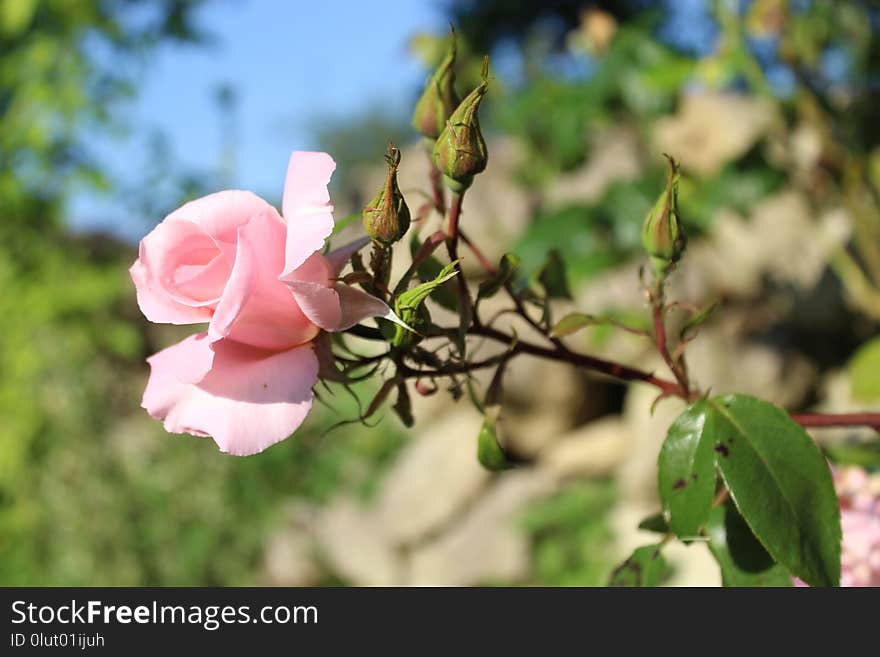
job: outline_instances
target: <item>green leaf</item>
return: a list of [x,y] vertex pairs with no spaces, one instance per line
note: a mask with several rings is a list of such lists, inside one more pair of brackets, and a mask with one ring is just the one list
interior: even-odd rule
[[358,213],[351,214],[335,222],[331,236],[335,236],[358,221],[362,218],[362,214],[358,212]]
[[811,586],[837,586],[840,579],[841,528],[838,502],[827,462],[810,436],[781,409],[767,402],[745,395],[727,395],[712,399],[706,406],[702,440],[711,443],[717,465],[735,504],[752,531],[773,558]]
[[849,372],[852,394],[859,401],[868,402],[880,399],[880,338],[876,338],[866,343],[859,348],[849,363]]
[[520,266],[520,258],[514,254],[510,253],[505,253],[500,260],[498,270],[492,277],[480,283],[477,296],[478,300],[491,297],[498,293],[517,273]]
[[669,525],[663,513],[658,513],[644,519],[639,523],[638,528],[643,530],[650,531],[662,534],[667,534],[670,530]]
[[538,273],[537,278],[539,282],[544,289],[548,298],[559,298],[572,299],[569,287],[565,268],[565,264],[560,253],[557,249],[552,249],[548,254],[544,265]]
[[660,453],[658,478],[661,500],[670,517],[670,525],[679,537],[694,536],[708,519],[714,488],[714,467],[719,470],[737,508],[755,535],[770,555],[790,572],[814,586],[830,586],[839,584],[841,531],[838,504],[827,462],[810,436],[781,409],[767,402],[744,395],[728,395],[694,403],[672,425]]
[[702,309],[697,312],[684,323],[679,334],[683,340],[689,331],[694,330],[707,321],[720,306],[720,301],[714,301]]
[[729,500],[728,503],[712,509],[707,527],[709,540],[708,545],[711,552],[720,566],[723,585],[727,587],[788,587],[792,585],[791,576],[783,567],[776,563],[753,534],[733,504]]
[[660,496],[664,510],[669,514],[671,530],[681,539],[694,538],[708,519],[714,495],[716,479],[714,454],[712,440],[703,438],[710,401],[701,400],[688,407],[671,425],[660,452],[658,462],[658,483]]
[[616,327],[631,332],[640,333],[645,330],[640,326],[630,324],[613,317],[607,316],[599,316],[581,313],[570,313],[557,322],[552,329],[550,333],[550,337],[563,337],[577,332],[585,328],[593,326],[607,326]]
[[457,261],[444,266],[433,280],[418,285],[400,294],[395,301],[395,307],[400,315],[408,310],[414,311],[441,285],[452,278],[457,274],[456,267]]
[[612,572],[608,585],[614,587],[651,587],[659,585],[667,573],[666,563],[661,553],[662,544],[639,547],[633,552],[631,556]]
[[[458,298],[457,293],[451,281],[448,281],[436,287],[436,288],[431,294],[432,300],[445,309],[452,311],[457,312],[458,308]],[[417,267],[417,273],[420,281],[430,282],[440,277],[443,270],[443,264],[436,258],[430,255]]]
[[589,326],[593,326],[602,323],[601,319],[589,314],[579,313],[571,313],[558,321],[552,329],[550,335],[552,337],[561,337],[569,335]]
[[477,454],[480,464],[489,471],[500,471],[512,467],[499,443],[497,436],[497,420],[500,409],[496,406],[486,408],[484,420],[478,436]]

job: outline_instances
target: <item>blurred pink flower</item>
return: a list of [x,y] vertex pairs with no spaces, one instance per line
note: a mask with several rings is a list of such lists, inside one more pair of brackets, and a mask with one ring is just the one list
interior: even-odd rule
[[150,321],[178,324],[208,323],[207,329],[147,358],[152,370],[141,405],[170,432],[212,437],[222,451],[237,455],[252,455],[289,436],[304,420],[311,407],[319,369],[312,343],[321,330],[342,331],[367,317],[391,314],[386,303],[361,291],[335,282],[340,270],[364,241],[323,257],[320,252],[334,225],[327,187],[336,163],[326,153],[294,152],[289,162],[281,215],[271,205],[248,191],[223,191],[189,202],[169,215],[140,242],[139,257],[130,270],[141,310]]
[[[856,466],[848,466],[834,470],[834,481],[840,504],[842,532],[841,587],[871,587],[880,586],[880,479],[870,476],[863,468]],[[800,580],[794,577],[794,585],[799,586],[807,586]]]

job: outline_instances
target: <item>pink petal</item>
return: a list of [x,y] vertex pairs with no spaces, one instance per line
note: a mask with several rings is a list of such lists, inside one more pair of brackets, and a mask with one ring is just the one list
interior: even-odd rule
[[342,331],[350,328],[364,319],[371,317],[381,317],[399,322],[393,312],[385,302],[353,286],[342,284],[336,284],[335,289],[338,294],[342,311],[340,320],[335,330]]
[[376,316],[396,319],[386,303],[371,295],[351,286],[339,283],[330,287],[331,260],[315,253],[300,268],[280,278],[289,287],[301,310],[314,324],[327,331],[337,331],[346,330],[366,318]]
[[212,341],[227,339],[258,347],[275,350],[286,349],[306,343],[315,337],[319,330],[300,309],[288,287],[278,279],[283,263],[283,245],[285,226],[277,213],[273,210],[255,217],[239,229],[235,263],[223,294],[209,326],[209,335]]
[[334,278],[339,275],[350,259],[353,254],[357,252],[365,246],[370,243],[371,239],[367,236],[365,236],[329,253],[325,257],[330,264],[334,273]]
[[342,317],[342,312],[339,296],[333,288],[311,282],[301,281],[291,281],[287,284],[300,308],[309,320],[322,329],[329,331],[335,331],[340,324]]
[[292,272],[280,278],[290,289],[298,305],[308,319],[321,328],[334,331],[341,318],[341,310],[338,296],[332,287],[333,283],[332,279],[335,275],[329,260],[319,253],[314,253],[299,267]]
[[284,282],[297,281],[306,281],[320,284],[324,286],[331,286],[336,275],[329,259],[317,252],[310,256],[295,270],[278,278]]
[[211,347],[206,333],[199,333],[188,338],[151,356],[147,360],[151,367],[151,374],[143,397],[142,406],[156,419],[164,420],[172,411],[180,393],[190,385],[199,383],[210,370],[213,364],[215,354]]
[[325,153],[315,152],[293,152],[289,162],[282,206],[283,215],[288,225],[286,244],[286,259],[283,269],[283,274],[290,273],[299,267],[309,256],[323,248],[324,242],[332,232],[334,224],[327,186],[336,165],[332,158]]
[[200,362],[204,357],[203,351],[210,348],[202,333],[149,357],[151,375],[141,405],[155,418],[163,421],[165,429],[172,433],[188,433],[200,436],[212,436],[221,451],[243,456],[257,453],[286,438],[300,426],[311,408],[313,397],[312,388],[317,381],[318,363],[310,344],[281,352],[269,352],[228,341],[214,343],[213,367],[197,384],[181,382],[177,378],[181,362]]
[[210,308],[187,306],[176,301],[157,285],[154,279],[150,277],[141,259],[137,259],[129,271],[136,288],[138,305],[141,311],[147,319],[153,322],[179,324],[190,324],[210,321],[211,313]]
[[235,243],[238,227],[247,223],[250,218],[273,209],[271,205],[253,193],[241,190],[228,190],[211,194],[192,201],[185,204],[170,214],[165,220],[185,220],[196,224],[217,240]]
[[213,306],[219,299],[232,267],[234,251],[229,244],[219,243],[202,228],[193,222],[182,220],[166,220],[161,223],[141,241],[139,256],[153,286],[179,304],[192,307],[201,306]]

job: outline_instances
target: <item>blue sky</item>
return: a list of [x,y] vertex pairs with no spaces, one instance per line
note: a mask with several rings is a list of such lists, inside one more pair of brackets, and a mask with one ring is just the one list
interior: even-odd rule
[[[290,151],[315,147],[309,127],[323,116],[345,116],[384,98],[408,98],[426,74],[407,49],[408,38],[419,32],[445,29],[445,19],[435,0],[384,0],[380,3],[343,0],[211,0],[197,15],[199,26],[216,40],[212,46],[164,46],[148,63],[137,98],[125,111],[129,134],[113,138],[96,134],[92,145],[113,174],[134,185],[145,157],[147,137],[155,127],[168,134],[176,161],[187,167],[204,170],[218,163],[223,141],[215,97],[217,86],[228,82],[238,91],[236,186],[251,189],[270,198],[279,195]],[[118,204],[91,194],[79,194],[70,207],[75,228],[109,228],[137,238],[149,225],[117,216],[122,210]]]

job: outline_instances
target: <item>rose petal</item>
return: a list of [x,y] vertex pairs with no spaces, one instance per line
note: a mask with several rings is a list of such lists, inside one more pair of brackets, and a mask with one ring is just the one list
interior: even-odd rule
[[342,284],[336,284],[335,289],[339,296],[341,311],[341,318],[335,330],[342,331],[350,328],[364,319],[371,317],[382,317],[405,326],[396,316],[387,304],[381,300],[353,286]]
[[178,303],[189,307],[212,306],[218,301],[233,265],[234,248],[227,244],[218,242],[201,227],[192,222],[183,220],[165,220],[140,242],[140,259],[154,288]]
[[246,223],[254,216],[274,209],[270,204],[251,192],[240,190],[227,190],[205,196],[187,203],[167,216],[166,220],[185,220],[196,224],[217,240],[235,243],[238,228]]
[[342,331],[350,328],[364,319],[371,317],[383,317],[405,326],[396,316],[384,301],[352,286],[340,283],[330,287],[308,281],[288,280],[289,276],[284,281],[291,290],[301,310],[313,323],[326,331]]
[[[197,383],[202,380],[213,365],[214,354],[206,333],[201,333],[192,336],[147,358],[151,368],[151,373],[143,396],[142,405],[154,419],[164,420],[166,431],[179,432],[183,431],[169,428],[175,426],[173,417],[174,409],[179,399]],[[189,431],[197,436],[207,434]]]
[[227,339],[258,347],[275,350],[286,349],[306,343],[317,335],[319,329],[301,311],[288,287],[278,279],[284,259],[281,247],[284,239],[285,225],[273,209],[254,218],[239,229],[235,263],[223,294],[209,326],[209,335],[212,341]]
[[311,408],[313,397],[312,388],[317,381],[318,363],[310,344],[280,352],[268,352],[229,341],[216,342],[213,346],[213,366],[198,383],[186,383],[177,379],[183,363],[194,363],[196,371],[206,359],[205,351],[212,351],[204,333],[187,339],[150,357],[151,374],[141,405],[155,418],[163,421],[165,429],[172,433],[188,433],[200,436],[212,436],[221,451],[236,455],[247,455],[259,452],[289,436],[300,426]]
[[325,256],[330,265],[335,276],[339,275],[350,259],[353,254],[357,252],[365,246],[370,243],[371,239],[367,236],[365,236],[329,253]]
[[323,248],[324,242],[332,232],[334,224],[327,186],[336,165],[332,158],[325,153],[315,152],[293,152],[289,162],[282,206],[283,216],[288,225],[286,244],[286,259],[282,274],[289,274],[299,267],[309,256]]
[[280,280],[290,288],[297,303],[308,319],[321,328],[333,331],[339,322],[341,317],[341,310],[338,296],[332,287],[335,274],[328,259],[319,253],[314,253],[299,267],[291,273],[281,276]]
[[137,299],[140,310],[149,321],[160,323],[185,324],[201,323],[209,321],[211,316],[211,310],[206,307],[187,306],[176,301],[157,285],[153,277],[149,276],[148,271],[139,257],[128,271],[136,287]]
[[279,280],[286,283],[292,281],[306,281],[316,283],[326,287],[331,286],[336,275],[330,262],[326,257],[321,254],[316,252],[310,256],[295,270],[279,277]]
[[336,331],[342,319],[342,312],[339,295],[333,288],[307,281],[289,281],[287,284],[300,308],[309,320],[322,329],[329,331]]

